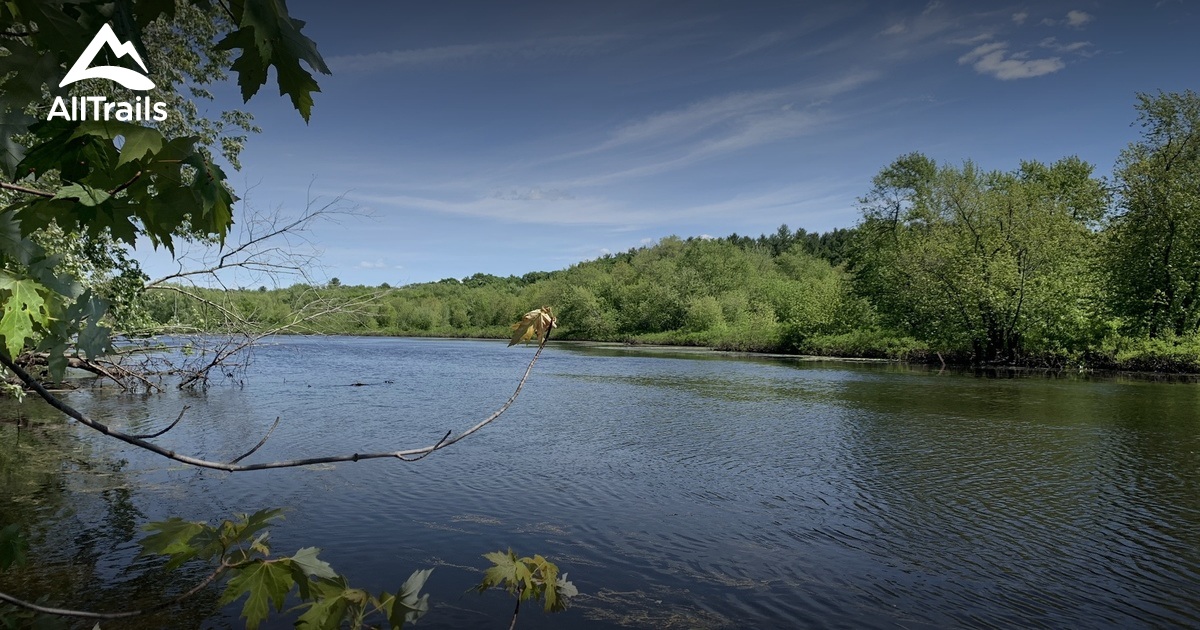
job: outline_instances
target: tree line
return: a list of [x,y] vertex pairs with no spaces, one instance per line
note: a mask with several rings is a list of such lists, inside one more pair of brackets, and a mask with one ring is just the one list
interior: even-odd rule
[[[776,232],[755,237],[733,234],[723,238],[667,237],[651,245],[579,263],[563,270],[505,277],[484,274],[393,288],[329,285],[221,292],[240,316],[272,324],[314,290],[352,299],[384,288],[386,292],[363,310],[335,315],[319,324],[322,333],[507,337],[507,325],[533,305],[552,304],[560,320],[559,339],[700,345],[723,349],[1015,364],[1196,370],[1200,363],[1200,98],[1189,92],[1138,95],[1136,108],[1142,137],[1123,151],[1110,178],[1097,177],[1092,166],[1073,156],[1048,164],[1026,160],[1010,171],[986,171],[972,162],[941,164],[918,152],[900,157],[880,171],[859,203],[861,218],[856,226],[818,234],[782,225]],[[222,319],[199,303],[161,294],[145,296],[154,322],[210,327]]]

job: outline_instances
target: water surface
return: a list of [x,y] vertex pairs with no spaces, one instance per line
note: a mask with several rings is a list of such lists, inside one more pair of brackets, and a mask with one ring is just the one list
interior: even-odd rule
[[[104,439],[81,427],[50,422],[55,414],[31,401],[21,408],[35,426],[0,425],[0,474],[6,475],[0,509],[35,529],[38,552],[71,567],[0,579],[11,591],[38,585],[97,606],[96,581],[123,597],[149,596],[163,586],[147,575],[151,562],[134,558],[139,525],[171,515],[203,520],[275,506],[291,508],[271,538],[280,551],[313,545],[354,583],[373,590],[394,589],[416,568],[436,567],[428,586],[435,606],[419,628],[506,627],[512,604],[502,593],[463,593],[481,578],[482,553],[511,547],[521,554],[540,553],[559,563],[583,593],[572,610],[555,616],[523,610],[519,628],[729,628],[1154,627],[1200,624],[1200,384],[1083,378],[995,378],[895,366],[552,345],[544,354],[519,401],[500,421],[460,444],[416,463],[381,461],[233,475],[187,468]],[[160,440],[165,446],[221,460],[253,446],[277,415],[282,425],[254,460],[425,446],[488,415],[510,394],[534,349],[480,341],[361,338],[284,338],[258,349],[249,375],[201,394],[124,395],[108,390],[73,391],[67,400],[90,414],[132,432],[169,424],[183,404],[191,406],[181,425]],[[223,627],[237,620],[237,607],[207,618],[216,594],[171,617],[174,623]]]

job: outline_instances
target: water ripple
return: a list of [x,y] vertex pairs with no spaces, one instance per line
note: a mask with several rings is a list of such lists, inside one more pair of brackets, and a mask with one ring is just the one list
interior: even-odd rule
[[[521,627],[757,628],[1146,627],[1200,626],[1200,386],[1192,384],[976,378],[881,366],[801,363],[787,360],[722,359],[693,352],[688,359],[550,347],[517,405],[480,435],[416,464],[368,462],[319,469],[234,476],[182,469],[80,432],[85,460],[125,461],[102,476],[71,474],[56,491],[77,498],[75,514],[43,510],[47,528],[69,521],[83,539],[114,518],[109,490],[122,488],[130,510],[148,520],[171,514],[204,519],[269,506],[296,506],[272,536],[278,549],[318,545],[330,561],[368,589],[392,588],[417,566],[438,566],[431,583],[436,627],[470,628],[506,617],[504,597],[460,596],[479,579],[483,552],[505,548],[552,557],[584,591],[575,610],[560,618],[529,615]],[[220,389],[185,400],[194,408],[166,444],[219,457],[244,450],[278,414],[285,418],[262,458],[399,448],[429,443],[488,414],[509,394],[529,355],[493,342],[335,338],[282,340],[257,352],[258,370],[242,389]],[[186,395],[135,398],[85,390],[70,395],[72,402],[121,426],[147,428],[171,420]],[[396,382],[363,388],[328,387],[329,373],[351,381]],[[111,575],[132,552],[121,547],[101,568]],[[30,509],[29,495],[10,493],[3,505]]]

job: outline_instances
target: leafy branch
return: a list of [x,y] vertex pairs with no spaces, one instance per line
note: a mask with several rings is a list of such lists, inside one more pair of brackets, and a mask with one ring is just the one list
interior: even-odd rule
[[[314,547],[303,548],[289,556],[273,555],[266,530],[271,521],[282,517],[279,509],[267,509],[249,515],[241,514],[216,526],[203,522],[189,522],[176,517],[146,525],[144,529],[151,532],[140,541],[143,555],[158,555],[167,557],[165,568],[171,570],[193,561],[206,561],[216,568],[196,585],[172,599],[143,608],[122,611],[100,612],[45,606],[0,592],[1,601],[38,613],[64,617],[103,620],[125,619],[165,610],[200,592],[218,580],[227,580],[219,604],[224,605],[244,599],[240,616],[245,618],[247,630],[256,630],[268,616],[271,608],[281,613],[286,599],[293,594],[302,602],[294,610],[304,610],[295,623],[298,628],[315,630],[340,629],[348,619],[352,628],[361,628],[366,620],[373,615],[382,616],[393,630],[415,622],[428,611],[428,595],[419,594],[432,570],[416,570],[393,594],[385,591],[377,595],[350,586],[347,579],[318,557],[320,550]],[[24,550],[14,546],[21,542],[13,525],[0,530],[0,569],[13,564]],[[7,552],[6,545],[16,550]]]
[[566,609],[570,599],[578,594],[577,588],[567,578],[567,573],[560,574],[556,565],[540,555],[519,558],[510,548],[507,552],[492,552],[483,555],[493,564],[486,571],[483,579],[476,589],[480,594],[495,587],[504,590],[517,599],[509,629],[515,628],[522,601],[542,601],[544,612],[558,612]]

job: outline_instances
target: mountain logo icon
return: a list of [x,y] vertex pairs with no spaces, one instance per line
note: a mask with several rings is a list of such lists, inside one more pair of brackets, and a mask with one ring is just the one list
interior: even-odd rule
[[107,65],[89,67],[102,47],[107,46],[118,58],[128,55],[141,67],[142,71],[148,73],[146,66],[132,43],[120,41],[109,24],[105,23],[60,83],[58,87],[63,87],[81,80],[95,78],[110,79],[131,90],[146,91],[154,88],[155,84],[145,75],[124,67]]

